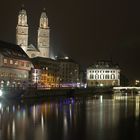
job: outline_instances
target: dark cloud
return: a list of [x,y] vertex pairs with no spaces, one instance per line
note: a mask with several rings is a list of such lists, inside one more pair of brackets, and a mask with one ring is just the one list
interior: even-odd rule
[[87,66],[93,63],[98,59],[108,59],[112,58],[116,62],[120,64],[122,69],[129,77],[134,78],[140,78],[140,73],[139,75],[140,67],[139,57],[140,47],[140,7],[139,9],[140,2],[137,0],[130,1],[130,0],[91,0],[41,0],[37,1],[31,0],[23,0],[19,1],[15,0],[10,1],[6,0],[0,3],[0,16],[1,20],[0,25],[0,39],[15,43],[15,35],[16,31],[17,19],[18,12],[23,2],[28,14],[28,19],[30,38],[30,42],[36,43],[37,32],[39,21],[39,17],[41,12],[44,7],[46,8],[49,19],[49,24],[51,28],[51,46],[55,50],[55,54],[63,52],[73,58],[84,66]]

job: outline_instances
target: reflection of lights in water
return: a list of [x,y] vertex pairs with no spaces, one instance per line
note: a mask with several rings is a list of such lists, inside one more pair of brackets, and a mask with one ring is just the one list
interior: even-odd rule
[[67,104],[65,105],[69,104],[67,105],[71,104],[75,104],[73,103],[75,102],[73,98],[67,98],[62,101],[60,101],[60,104],[62,102],[62,104]]
[[9,105],[6,109],[9,114]]
[[102,130],[103,126],[103,103],[102,105],[103,100],[103,96],[101,94],[100,98],[100,102],[99,107],[100,107],[99,114],[99,129]]
[[64,115],[64,137],[66,137],[67,136],[68,126],[66,115]]
[[118,95],[114,95],[114,100],[127,100],[128,98],[128,96]]
[[57,118],[58,118],[58,105],[56,105],[55,108],[55,110]]
[[23,118],[25,121],[26,116],[26,112],[24,108],[23,113]]
[[[113,110],[111,114],[112,116],[112,122],[114,122],[115,118],[115,110],[114,112],[115,108],[115,101],[113,99],[112,104],[112,110]],[[110,119],[111,119],[111,118],[110,117]]]
[[36,117],[36,106],[34,104],[33,109],[33,113],[32,111],[33,117],[33,119],[35,123]]
[[71,102],[73,105],[74,101],[74,98],[71,98]]
[[127,119],[127,96],[124,96],[125,106],[125,116]]
[[0,103],[0,111],[2,108],[2,103]]
[[3,113],[3,107],[1,101],[0,103],[0,113],[4,114]]
[[13,119],[12,126],[12,136],[14,140],[15,138],[15,121]]
[[117,100],[121,100],[123,96],[116,96],[118,95],[114,96],[114,99]]
[[21,114],[19,110],[16,114],[18,119],[20,119],[21,118]]
[[70,119],[70,123],[72,123],[72,105],[70,103],[69,108]]
[[13,112],[15,112],[15,106],[13,106]]
[[44,118],[42,113],[41,115],[41,126],[43,132],[44,130]]
[[140,102],[139,96],[134,97],[136,98],[136,102],[135,111],[135,117],[139,117],[139,100]]
[[20,110],[20,105],[18,105],[18,109]]
[[8,122],[7,132],[9,140],[10,138],[10,124]]
[[103,97],[104,96],[100,95],[100,103],[104,102],[103,101]]
[[43,113],[41,113],[41,130],[40,128],[41,132],[41,136],[40,134],[42,140],[43,138],[44,140],[48,138],[46,138],[47,132],[47,128],[44,122],[45,122],[44,119]]
[[1,89],[0,90],[0,98],[3,94],[3,93]]

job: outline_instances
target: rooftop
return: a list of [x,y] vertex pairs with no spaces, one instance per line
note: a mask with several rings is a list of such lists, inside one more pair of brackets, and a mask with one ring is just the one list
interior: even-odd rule
[[94,63],[94,64],[88,67],[88,68],[101,69],[111,69],[109,68],[115,69],[113,68],[118,69],[119,69],[119,68],[118,64],[115,64],[111,61],[101,60]]
[[3,56],[11,58],[18,59],[29,60],[29,58],[25,52],[24,52],[20,46],[10,43],[2,41],[0,41],[0,52]]

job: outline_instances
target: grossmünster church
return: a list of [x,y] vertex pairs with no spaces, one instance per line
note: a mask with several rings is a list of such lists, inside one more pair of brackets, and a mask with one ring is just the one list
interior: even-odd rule
[[18,18],[18,23],[16,29],[16,44],[20,46],[25,51],[27,55],[31,58],[39,56],[40,57],[49,58],[49,43],[50,33],[49,35],[50,30],[48,26],[48,20],[45,10],[45,8],[42,12],[40,18],[38,30],[37,41],[37,46],[33,46],[35,45],[29,43],[28,40],[29,36],[28,29],[29,31],[28,20],[27,13],[25,9],[23,8],[19,11]]

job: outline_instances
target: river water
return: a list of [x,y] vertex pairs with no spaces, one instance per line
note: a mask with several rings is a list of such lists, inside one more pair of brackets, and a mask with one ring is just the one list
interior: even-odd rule
[[89,97],[62,98],[49,98],[45,100],[39,100],[41,101],[33,100],[21,101],[17,102],[10,100],[2,99],[0,103],[0,140],[121,140],[119,139],[126,140],[140,140],[140,97],[138,96],[129,97],[119,96],[91,96]]

